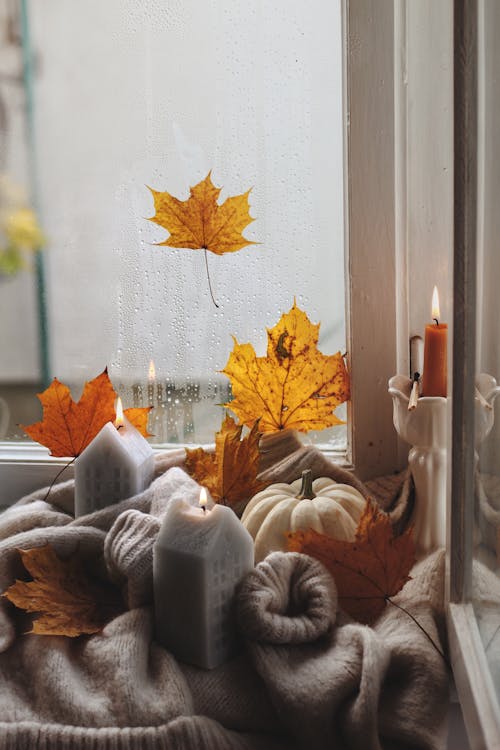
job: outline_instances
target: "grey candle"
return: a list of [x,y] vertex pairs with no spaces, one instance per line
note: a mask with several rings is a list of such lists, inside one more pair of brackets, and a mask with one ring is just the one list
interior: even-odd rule
[[117,416],[115,423],[108,422],[82,453],[75,461],[75,517],[85,515],[139,493],[148,487],[154,476],[154,454],[149,444],[133,425],[124,417],[120,399],[118,399]]
[[254,565],[253,539],[230,508],[220,505],[205,510],[201,507],[193,507],[181,499],[174,499],[168,506],[154,549],[154,591],[157,640],[182,661],[209,669],[216,667],[232,656],[237,647],[237,637],[233,607],[235,590],[239,581]]

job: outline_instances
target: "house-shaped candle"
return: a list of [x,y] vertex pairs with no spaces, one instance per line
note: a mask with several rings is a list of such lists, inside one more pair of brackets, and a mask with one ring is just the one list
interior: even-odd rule
[[231,509],[221,505],[215,505],[212,509],[192,506],[180,499],[172,499],[168,506],[154,549],[154,590],[156,629],[156,639],[180,660],[208,669],[214,668],[232,656],[237,646],[237,635],[234,608],[234,595],[237,584],[254,565],[254,548],[252,538]]
[[134,426],[124,417],[120,399],[118,402],[116,423],[107,422],[95,438],[75,461],[75,517],[85,515],[139,493],[148,487],[154,475],[154,454],[152,448]]

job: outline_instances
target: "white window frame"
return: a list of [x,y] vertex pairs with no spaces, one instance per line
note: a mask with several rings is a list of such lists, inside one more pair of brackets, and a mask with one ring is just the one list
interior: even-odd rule
[[408,341],[407,313],[400,310],[401,299],[395,291],[405,292],[398,279],[404,279],[405,254],[398,252],[396,229],[395,110],[394,0],[351,0],[345,5],[346,81],[346,206],[348,312],[346,316],[352,392],[349,415],[351,462],[360,478],[364,479],[393,472],[404,465],[404,455],[392,423],[392,405],[387,390],[388,379],[397,372],[409,372],[408,346],[400,346],[399,341]]

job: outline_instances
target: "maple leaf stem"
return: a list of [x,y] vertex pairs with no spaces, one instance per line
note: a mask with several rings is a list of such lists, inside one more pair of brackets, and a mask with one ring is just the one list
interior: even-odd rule
[[208,262],[208,255],[207,248],[204,248],[204,253],[206,269],[209,288],[210,293],[212,300],[213,303],[216,308],[219,308],[219,306],[214,297],[214,296],[212,288]]
[[46,502],[54,485],[65,470],[75,462],[77,456],[74,456],[72,460],[63,466],[58,472],[52,481],[44,497],[43,498],[42,502]]
[[443,659],[446,665],[447,669],[451,672],[451,665],[446,655],[436,643],[431,636],[425,629],[418,621],[415,616],[410,613],[407,609],[393,601],[389,596],[386,596],[385,599],[389,603],[403,612],[412,619],[414,623],[415,623],[428,639],[435,649],[440,655]]

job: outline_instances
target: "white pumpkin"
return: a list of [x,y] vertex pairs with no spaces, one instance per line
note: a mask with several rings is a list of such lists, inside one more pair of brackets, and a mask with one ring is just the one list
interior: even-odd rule
[[254,539],[256,564],[264,559],[269,552],[277,550],[286,550],[286,535],[287,531],[305,530],[310,528],[339,540],[353,541],[359,520],[366,506],[366,501],[359,491],[353,487],[345,484],[339,484],[330,478],[323,477],[312,481],[312,470],[307,470],[302,473],[302,478],[295,481],[290,484],[282,483],[273,484],[257,494],[250,500],[241,518],[242,522]]

